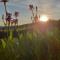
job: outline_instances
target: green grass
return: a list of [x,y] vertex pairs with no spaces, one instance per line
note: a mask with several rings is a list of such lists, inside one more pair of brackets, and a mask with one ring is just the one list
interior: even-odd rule
[[0,60],[60,60],[60,30],[57,28],[55,28],[51,30],[47,30],[46,32],[36,31],[27,31],[29,32],[25,31],[24,31],[21,33],[20,34],[19,31],[17,35],[19,36],[13,37],[13,32],[14,31],[10,30],[10,34],[9,37],[2,39],[4,38],[0,39]]

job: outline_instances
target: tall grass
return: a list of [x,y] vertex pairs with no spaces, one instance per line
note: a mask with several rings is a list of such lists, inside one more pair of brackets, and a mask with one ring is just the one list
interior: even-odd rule
[[9,34],[8,38],[2,39],[0,41],[0,60],[60,60],[60,35],[59,37],[60,33],[60,30],[57,28],[52,30],[47,30],[46,32],[36,31],[25,31],[21,32],[17,30],[16,32],[15,30],[15,34],[16,34],[14,38],[14,35],[13,33],[14,31],[10,30],[9,31],[10,34]]

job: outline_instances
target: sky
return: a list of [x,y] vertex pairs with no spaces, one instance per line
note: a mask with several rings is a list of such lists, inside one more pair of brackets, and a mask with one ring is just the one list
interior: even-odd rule
[[[29,9],[29,5],[32,4],[33,4],[34,8],[36,6],[38,6],[38,15],[42,15],[43,14],[48,15],[49,18],[54,19],[60,19],[60,0],[9,0],[7,3],[7,11],[13,14],[14,14],[14,11],[18,11],[20,13],[19,16],[19,24],[24,24],[32,22],[31,17],[32,15],[30,10]],[[2,2],[0,2],[0,25],[3,25],[3,21],[2,21],[1,17],[4,13],[4,6]]]

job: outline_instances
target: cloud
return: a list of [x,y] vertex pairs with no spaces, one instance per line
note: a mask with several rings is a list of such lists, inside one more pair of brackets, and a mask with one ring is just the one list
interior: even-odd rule
[[[13,12],[16,10],[18,10],[21,14],[22,17],[21,17],[24,21],[25,22],[29,22],[30,20],[31,19],[27,20],[29,18],[26,18],[31,16],[31,13],[28,8],[29,6],[29,4],[33,4],[35,6],[33,7],[38,6],[38,14],[46,14],[50,16],[50,18],[54,18],[57,19],[58,18],[59,20],[60,16],[60,0],[9,0],[8,5],[7,3],[8,7],[7,5],[8,10],[12,11]],[[0,5],[1,5],[1,4],[0,3]],[[0,8],[0,10],[1,10],[1,9]],[[3,11],[3,10],[2,9],[2,11]]]
[[[35,7],[37,5],[39,9],[39,14],[48,14],[50,16],[55,18],[57,15],[58,19],[60,17],[58,16],[60,13],[60,0],[16,0],[17,1],[19,2],[20,1],[20,4],[25,5],[25,8],[27,8],[29,4],[33,4]],[[14,0],[14,1],[15,1],[15,0]]]

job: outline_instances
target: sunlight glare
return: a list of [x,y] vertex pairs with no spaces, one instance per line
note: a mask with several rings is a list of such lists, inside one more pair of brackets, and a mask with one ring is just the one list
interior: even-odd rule
[[49,18],[48,17],[47,15],[41,15],[40,17],[40,21],[45,22],[47,22]]

